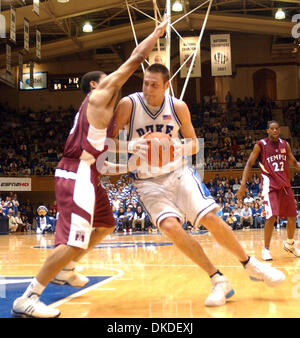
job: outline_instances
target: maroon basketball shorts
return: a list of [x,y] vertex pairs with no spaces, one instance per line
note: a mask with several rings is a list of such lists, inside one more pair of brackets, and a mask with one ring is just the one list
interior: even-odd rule
[[88,248],[90,237],[94,227],[113,227],[115,223],[107,194],[101,185],[94,185],[91,181],[91,168],[81,160],[75,172],[63,169],[56,169],[55,174],[55,187],[56,199],[58,207],[58,218],[56,226],[55,241],[55,245],[64,244],[84,249]]
[[264,205],[266,213],[266,220],[274,216],[278,216],[281,218],[296,217],[297,213],[295,200],[293,192],[291,187],[286,187],[279,190],[272,190],[265,193],[263,197],[264,199]]

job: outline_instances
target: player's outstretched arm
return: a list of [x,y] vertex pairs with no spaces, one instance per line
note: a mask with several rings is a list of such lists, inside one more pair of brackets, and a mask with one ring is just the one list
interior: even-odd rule
[[169,19],[166,15],[162,22],[155,28],[153,32],[136,47],[127,61],[123,64],[114,72],[105,78],[103,82],[99,84],[100,87],[107,86],[111,87],[112,86],[118,89],[124,84],[133,73],[148,56],[159,38],[164,35]]
[[112,111],[118,95],[119,90],[122,86],[140,65],[150,53],[159,37],[163,35],[169,20],[166,16],[161,24],[156,27],[154,31],[135,48],[128,60],[115,71],[101,80],[95,89],[91,94],[89,98],[88,110],[87,115],[89,123],[95,127],[101,129],[107,127],[112,117]]

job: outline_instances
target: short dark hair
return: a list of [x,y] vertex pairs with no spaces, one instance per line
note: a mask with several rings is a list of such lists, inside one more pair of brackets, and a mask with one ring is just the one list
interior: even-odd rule
[[105,75],[105,73],[101,71],[92,71],[90,72],[89,72],[84,75],[83,76],[81,80],[81,88],[85,94],[88,94],[90,91],[90,81],[93,81],[98,82],[101,76],[104,75]]
[[148,72],[155,73],[160,73],[162,74],[164,83],[165,83],[170,80],[170,76],[168,68],[163,65],[159,63],[155,63],[146,68],[147,73]]
[[276,123],[280,128],[280,125],[278,121],[274,120],[271,120],[267,122],[267,128],[269,129],[271,124]]

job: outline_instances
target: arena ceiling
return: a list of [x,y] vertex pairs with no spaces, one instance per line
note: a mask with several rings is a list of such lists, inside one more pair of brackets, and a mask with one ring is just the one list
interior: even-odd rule
[[[66,3],[60,3],[56,0],[40,0],[40,13],[38,17],[33,11],[33,0],[1,0],[1,13],[6,19],[7,37],[9,30],[10,6],[14,6],[16,10],[16,23],[17,43],[13,46],[12,63],[17,65],[17,53],[23,50],[24,17],[30,21],[30,44],[31,48],[29,53],[24,53],[24,61],[34,59],[35,51],[35,30],[38,29],[42,35],[42,61],[51,60],[69,59],[73,57],[82,58],[93,57],[99,62],[120,63],[125,58],[122,44],[129,41],[134,41],[125,0],[71,0]],[[300,0],[284,0],[280,1],[260,0],[214,0],[212,6],[206,29],[209,32],[230,32],[234,34],[260,34],[272,36],[275,43],[290,45],[294,42],[291,38],[291,30],[294,23],[290,22],[293,15],[300,12]],[[128,4],[136,8],[131,11],[136,33],[139,41],[152,31],[154,22],[142,14],[139,10],[154,17],[153,3],[155,0],[128,0]],[[176,29],[183,34],[196,34],[201,29],[208,3],[176,24]],[[188,12],[206,1],[202,0],[181,0],[184,5],[184,12]],[[0,39],[1,43],[0,58],[0,68],[5,65],[5,39]],[[286,11],[286,19],[279,21],[274,19],[275,12],[279,7]],[[93,33],[86,33],[82,32],[82,26],[88,20],[94,27]],[[165,0],[156,0],[161,13],[165,11]],[[172,13],[172,22],[184,14],[178,14]]]

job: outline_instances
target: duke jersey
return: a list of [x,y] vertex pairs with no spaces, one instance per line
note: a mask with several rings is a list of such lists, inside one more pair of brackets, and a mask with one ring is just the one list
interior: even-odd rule
[[272,142],[269,138],[265,138],[258,141],[257,143],[261,150],[260,154],[259,163],[261,170],[261,174],[264,186],[267,181],[268,190],[279,190],[285,187],[291,187],[290,181],[288,152],[287,142],[283,139],[279,138],[277,142]]
[[[128,140],[141,137],[148,132],[159,132],[167,134],[171,137],[179,140],[179,131],[181,124],[179,119],[175,112],[174,103],[177,99],[167,94],[166,93],[162,104],[157,112],[153,113],[149,110],[143,99],[143,93],[139,92],[129,95],[132,102],[132,109],[131,118],[128,125],[124,128],[128,131]],[[141,170],[137,170],[137,177],[141,179],[159,176],[168,172],[167,168],[168,164],[160,168],[151,169],[147,172]],[[182,164],[182,157],[178,161],[171,162],[173,171],[178,166]]]

